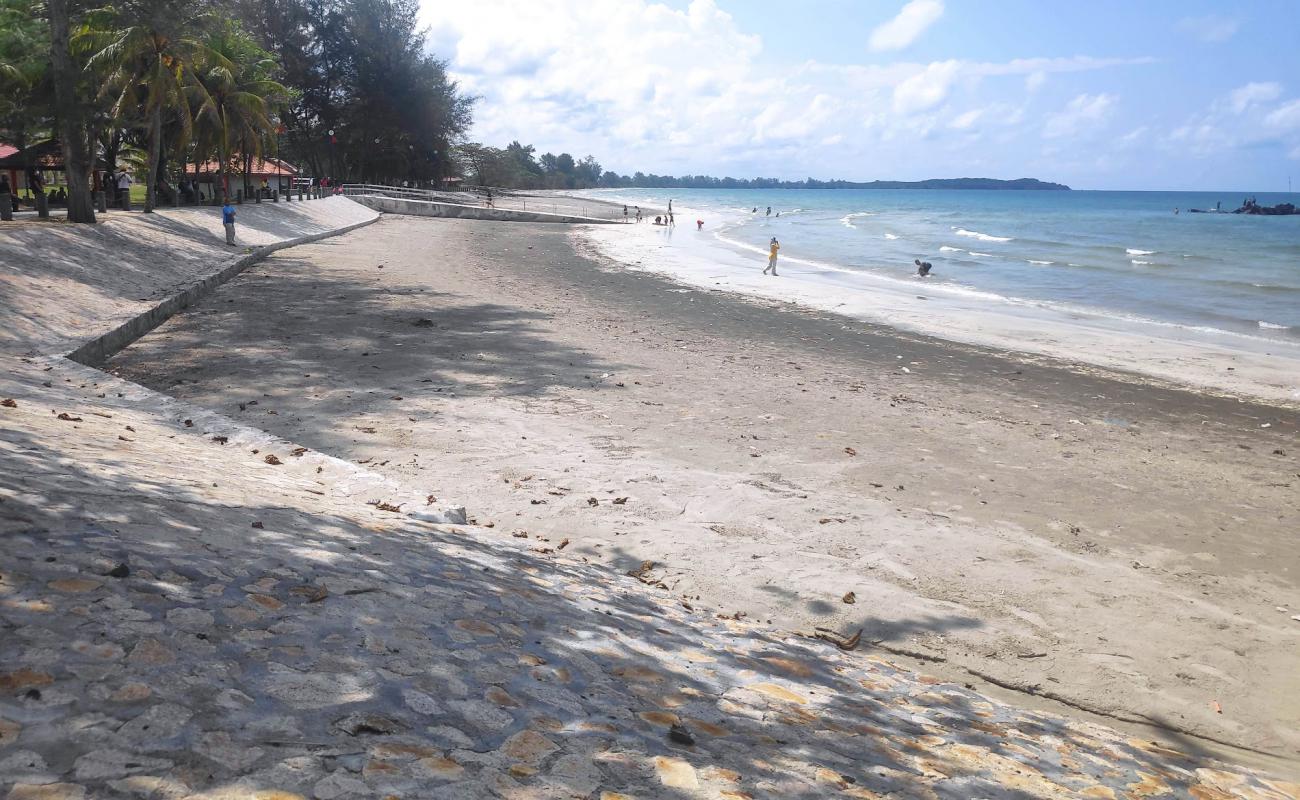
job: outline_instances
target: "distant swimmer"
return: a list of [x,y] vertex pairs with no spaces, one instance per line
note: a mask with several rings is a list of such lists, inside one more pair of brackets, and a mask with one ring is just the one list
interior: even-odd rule
[[702,225],[703,227],[704,222],[702,219],[697,219],[697,230],[702,230]]
[[915,259],[914,262],[917,267],[917,275],[920,277],[928,277],[932,268],[932,264],[929,262],[923,262],[919,259]]
[[763,272],[764,275],[768,274],[769,269],[774,277],[777,275],[776,267],[780,245],[775,236],[770,240],[769,251],[769,258],[768,265]]
[[755,207],[753,207],[751,211],[751,213],[755,213],[757,212],[757,208]]
[[772,212],[772,210],[770,206],[766,208],[766,216],[771,216]]
[[1177,215],[1179,215],[1180,209],[1176,207],[1174,210],[1174,214]]

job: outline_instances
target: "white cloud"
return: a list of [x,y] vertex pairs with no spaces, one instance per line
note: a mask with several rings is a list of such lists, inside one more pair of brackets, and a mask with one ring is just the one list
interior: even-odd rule
[[1179,150],[1198,157],[1219,156],[1240,148],[1256,148],[1269,145],[1286,149],[1289,158],[1300,159],[1300,99],[1290,99],[1278,103],[1284,89],[1277,83],[1249,83],[1212,102],[1206,111],[1194,115],[1170,134],[1169,138]]
[[[696,0],[680,11],[651,0],[552,0],[544,4],[507,0],[448,3],[424,0],[421,12],[437,54],[450,60],[449,70],[467,92],[481,96],[470,137],[499,147],[515,138],[545,151],[594,154],[606,167],[620,172],[699,173],[744,175],[897,177],[906,169],[923,171],[914,178],[962,170],[1006,156],[1018,165],[1023,151],[1008,143],[1038,133],[1019,107],[1006,105],[1003,89],[1036,74],[1047,76],[1146,63],[1150,59],[1026,58],[1000,62],[953,60],[856,65],[809,62],[785,66],[763,57],[763,43],[709,0]],[[922,163],[917,141],[927,141]],[[997,150],[989,151],[990,137],[997,137]],[[966,109],[984,109],[978,117]]]
[[962,66],[958,61],[935,62],[928,65],[920,72],[907,78],[896,85],[893,91],[893,109],[900,114],[908,114],[933,108],[945,100],[949,92],[950,86],[960,73]]
[[1289,102],[1275,109],[1265,116],[1264,123],[1272,129],[1281,132],[1300,131],[1300,99]]
[[1036,92],[1044,86],[1047,81],[1047,74],[1040,70],[1030,73],[1025,80],[1025,86],[1027,91],[1031,93]]
[[1271,102],[1281,96],[1283,89],[1280,84],[1273,82],[1254,82],[1243,85],[1231,92],[1228,99],[1229,105],[1234,113],[1241,114],[1255,104]]
[[949,123],[949,127],[956,130],[968,130],[974,127],[979,120],[985,113],[985,109],[972,109],[961,114],[956,117]]
[[877,52],[899,50],[911,45],[922,33],[939,19],[944,14],[944,3],[940,0],[911,0],[890,20],[876,27],[872,32],[868,42],[870,49]]
[[1049,138],[1056,138],[1084,133],[1105,123],[1114,110],[1117,100],[1115,96],[1105,93],[1096,95],[1081,94],[1072,99],[1062,111],[1049,116],[1044,126],[1043,135]]
[[1132,146],[1143,141],[1148,131],[1148,126],[1142,125],[1119,137],[1118,141],[1121,146]]
[[1214,43],[1226,41],[1236,34],[1240,26],[1239,21],[1235,19],[1216,15],[1208,15],[1197,17],[1189,17],[1181,19],[1178,24],[1179,29],[1194,36],[1202,41]]

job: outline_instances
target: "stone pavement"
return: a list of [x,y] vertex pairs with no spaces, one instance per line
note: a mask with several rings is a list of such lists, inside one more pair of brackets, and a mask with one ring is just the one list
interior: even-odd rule
[[1019,710],[826,642],[706,613],[661,589],[566,556],[564,539],[545,541],[524,531],[435,524],[406,513],[422,501],[435,510],[443,500],[370,478],[364,471],[69,361],[9,353],[0,384],[0,798],[38,798],[570,798],[779,798],[1296,797],[1299,787],[1049,714]]

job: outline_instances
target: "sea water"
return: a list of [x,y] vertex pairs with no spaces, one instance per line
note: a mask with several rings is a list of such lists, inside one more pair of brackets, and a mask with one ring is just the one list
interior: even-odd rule
[[[705,282],[701,270],[713,264],[714,286],[772,296],[768,284],[749,284],[765,265],[769,239],[779,239],[781,274],[801,282],[791,295],[822,307],[940,335],[1007,346],[1071,337],[1055,322],[1087,323],[1088,333],[1129,354],[1126,367],[1142,368],[1141,338],[1155,335],[1167,343],[1202,345],[1220,355],[1237,350],[1262,356],[1300,357],[1300,217],[1261,217],[1226,213],[1241,204],[1243,193],[971,190],[622,190],[587,191],[586,196],[643,206],[651,218],[673,201],[677,226],[671,231],[642,223],[632,236],[618,230],[592,232],[597,245],[618,259]],[[1300,362],[1273,363],[1278,397],[1300,398],[1295,386],[1300,376],[1284,374]],[[1261,205],[1300,201],[1300,195],[1253,194]],[[923,281],[915,277],[914,258],[933,263],[932,275]],[[1192,208],[1213,210],[1219,203],[1225,213],[1193,213]],[[928,306],[905,305],[921,293]],[[1145,355],[1164,359],[1158,348]],[[1056,353],[1053,347],[1026,348]]]

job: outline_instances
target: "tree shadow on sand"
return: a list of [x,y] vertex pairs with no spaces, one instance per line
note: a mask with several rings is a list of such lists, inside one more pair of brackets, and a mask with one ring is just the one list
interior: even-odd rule
[[[96,797],[109,790],[82,759],[89,750],[125,752],[127,762],[207,798],[230,786],[312,793],[315,782],[332,770],[377,792],[429,797],[595,797],[612,790],[638,797],[685,798],[729,790],[733,797],[1044,797],[1091,788],[1166,785],[1179,797],[1197,780],[1189,759],[1049,715],[1018,711],[875,659],[754,625],[699,613],[628,578],[485,530],[434,526],[313,491],[312,471],[289,463],[277,469],[201,438],[202,430],[176,430],[179,453],[206,447],[230,464],[218,479],[245,500],[200,491],[184,465],[92,443],[68,451],[15,425],[3,429],[0,519],[5,563],[1,632],[8,669],[48,669],[54,681],[37,692],[6,691],[0,713],[24,720],[19,745],[39,752],[57,774],[81,773]],[[143,703],[104,700],[137,682],[153,690]],[[98,582],[66,593],[49,582],[74,576]],[[106,663],[96,648],[110,645],[130,656]],[[102,577],[114,561],[130,565],[126,578]],[[669,733],[674,722],[686,728],[693,744]]]
[[199,304],[109,360],[106,370],[153,389],[186,398],[213,384],[212,408],[245,423],[270,413],[295,416],[291,436],[314,449],[341,453],[365,438],[357,432],[373,425],[360,419],[406,420],[409,413],[430,414],[417,403],[442,397],[535,397],[571,388],[604,386],[601,376],[622,367],[547,337],[539,323],[547,317],[540,312],[481,302],[390,279],[377,266],[372,280],[319,276],[310,261],[287,256],[276,258],[274,270],[251,269]]

